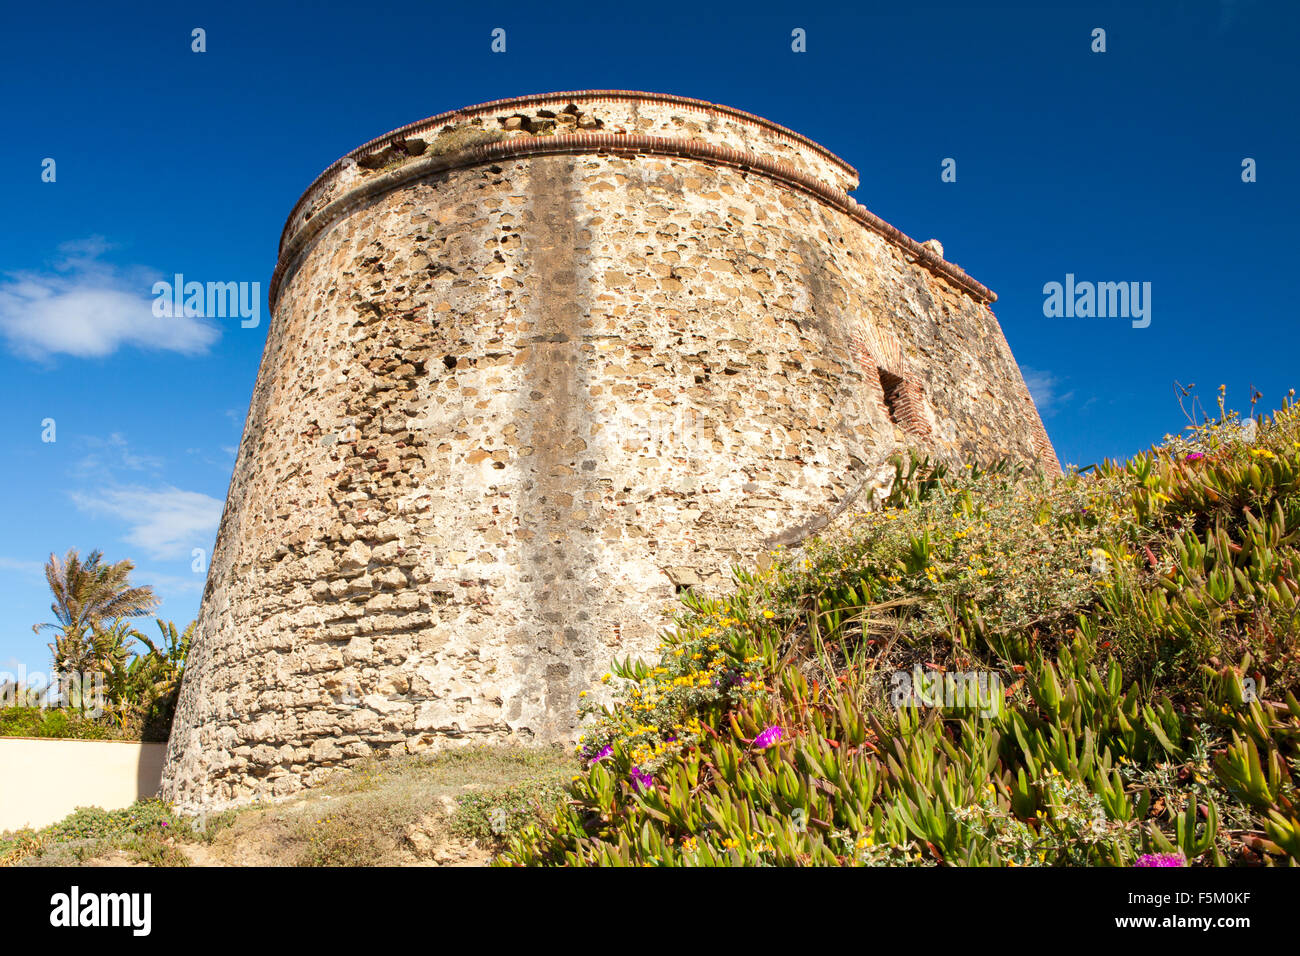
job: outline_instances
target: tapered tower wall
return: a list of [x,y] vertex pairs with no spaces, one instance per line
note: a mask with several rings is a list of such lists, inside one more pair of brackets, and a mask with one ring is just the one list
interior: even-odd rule
[[873,468],[905,443],[948,459],[1009,457],[1058,466],[983,286],[849,199],[857,172],[814,143],[755,116],[678,97],[588,91],[499,101],[414,124],[364,146],[326,170],[291,213],[272,285],[273,315],[217,542],[169,751],[163,794],[183,807],[220,806],[290,793],[342,765],[381,752],[495,738],[570,739],[578,699],[615,657],[649,652],[680,589],[726,587],[731,566],[806,534],[849,503]]

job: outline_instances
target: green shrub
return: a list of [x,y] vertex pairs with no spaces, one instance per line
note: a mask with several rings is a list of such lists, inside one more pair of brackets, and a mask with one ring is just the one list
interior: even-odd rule
[[13,707],[0,707],[0,737],[64,738],[69,739],[118,739],[114,727],[106,722],[88,717],[72,709],[11,706]]
[[96,807],[81,807],[62,820],[45,828],[43,832],[53,840],[96,839],[110,839],[165,830],[188,831],[189,825],[184,819],[176,816],[167,804],[159,799],[140,800],[125,809],[107,810]]
[[196,839],[188,820],[174,814],[169,806],[159,799],[140,800],[125,809],[107,810],[95,807],[78,808],[62,820],[36,831],[28,829],[0,835],[0,866],[21,863],[45,865],[64,865],[77,863],[115,849],[123,850],[137,860],[157,865],[188,865],[188,860],[176,847],[176,842]]
[[[736,572],[737,591],[721,599],[689,594],[657,664],[622,662],[604,679],[613,702],[589,705],[578,774],[551,818],[514,836],[500,862],[518,864],[764,864],[1131,865],[1144,854],[1177,853],[1192,864],[1300,863],[1300,821],[1294,779],[1300,764],[1300,712],[1296,646],[1300,591],[1300,414],[1290,403],[1251,434],[1227,414],[1122,465],[1113,463],[1051,479],[1004,466],[950,470],[913,457],[895,460],[897,478],[885,508],[863,513],[793,552],[776,552],[759,569]],[[939,689],[970,688],[970,674],[988,681],[940,701],[890,700],[901,674],[916,674]]]
[[558,783],[530,782],[502,789],[461,796],[449,829],[456,836],[478,840],[484,844],[501,846],[528,827],[545,822],[550,811],[563,795],[563,789]]

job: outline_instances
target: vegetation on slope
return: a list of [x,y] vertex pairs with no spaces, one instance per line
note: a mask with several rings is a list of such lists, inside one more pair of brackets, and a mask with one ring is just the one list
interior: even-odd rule
[[512,836],[548,817],[573,766],[566,748],[473,745],[432,754],[394,756],[366,761],[287,801],[195,817],[177,814],[161,800],[144,800],[122,810],[80,808],[60,822],[38,829],[0,832],[0,866],[124,865],[313,866],[468,865],[485,863]]
[[1297,640],[1300,594],[1300,413],[1291,401],[1270,420],[1241,422],[1222,408],[1218,417],[1122,465],[1112,463],[1053,479],[1004,467],[956,470],[900,458],[890,499],[795,552],[778,552],[760,569],[737,572],[737,591],[724,599],[689,595],[657,665],[626,661],[605,677],[613,703],[588,708],[592,722],[580,748],[582,768],[552,819],[515,837],[500,862],[511,864],[621,865],[850,864],[1046,865],[1295,864],[1300,861],[1300,818],[1295,781],[1300,765]]

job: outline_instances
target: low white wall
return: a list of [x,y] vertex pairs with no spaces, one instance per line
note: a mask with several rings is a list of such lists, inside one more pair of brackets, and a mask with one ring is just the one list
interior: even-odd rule
[[80,806],[95,806],[107,809],[122,809],[138,799],[157,796],[166,747],[164,743],[0,737],[0,831],[44,826],[61,819]]

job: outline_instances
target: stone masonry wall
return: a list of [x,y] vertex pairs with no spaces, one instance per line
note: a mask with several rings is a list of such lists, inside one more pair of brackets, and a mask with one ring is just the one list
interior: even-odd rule
[[[480,163],[397,154],[383,164],[339,163],[299,203],[273,293],[273,317],[221,525],[164,775],[164,795],[187,809],[289,794],[341,765],[390,748],[413,750],[482,738],[571,739],[578,697],[615,657],[649,652],[679,589],[726,587],[730,567],[818,526],[887,454],[907,443],[951,459],[1007,456],[1058,467],[1024,383],[988,304],[938,266],[926,267],[907,243],[867,227],[852,207],[739,163],[720,162],[704,148],[668,154],[597,149],[508,154]],[[805,163],[809,178],[851,178],[847,163],[730,113],[718,119],[681,107],[696,139],[710,136]],[[575,118],[611,126],[638,109],[671,127],[673,104],[618,100],[638,94],[602,94],[615,105],[587,104]],[[523,112],[508,105],[491,110],[494,123]]]

